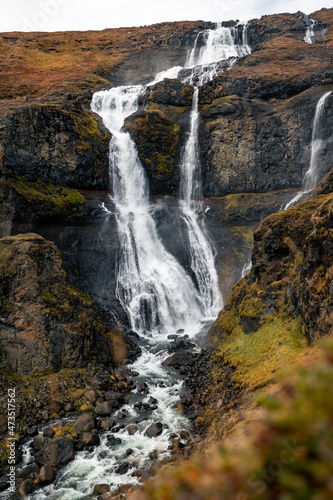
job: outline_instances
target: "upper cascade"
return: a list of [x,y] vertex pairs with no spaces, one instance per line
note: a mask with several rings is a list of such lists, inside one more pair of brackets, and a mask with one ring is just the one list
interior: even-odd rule
[[313,19],[306,16],[307,27],[305,35],[303,39],[306,42],[310,44],[314,43],[313,42],[314,32],[314,27],[317,23],[317,21]]
[[211,80],[225,69],[225,66],[220,68],[220,63],[228,61],[227,69],[233,66],[238,58],[251,54],[251,50],[248,39],[248,23],[240,23],[231,28],[223,27],[218,27],[214,30],[206,30],[198,34],[193,48],[188,54],[184,68],[194,68],[190,75],[184,82],[192,84],[196,80],[198,87]]

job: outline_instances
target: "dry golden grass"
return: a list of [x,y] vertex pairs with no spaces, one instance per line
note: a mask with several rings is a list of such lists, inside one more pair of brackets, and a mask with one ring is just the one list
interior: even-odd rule
[[74,91],[96,87],[108,83],[107,76],[120,64],[132,54],[167,43],[172,35],[177,36],[199,26],[201,22],[183,22],[179,23],[164,23],[150,26],[129,28],[107,29],[102,31],[39,33],[0,33],[0,100],[7,99],[13,99],[19,96],[33,96],[38,97],[51,90],[62,91]]

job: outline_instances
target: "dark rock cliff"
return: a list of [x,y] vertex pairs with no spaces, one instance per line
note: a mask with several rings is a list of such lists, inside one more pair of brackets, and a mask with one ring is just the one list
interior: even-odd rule
[[24,375],[34,372],[57,371],[63,368],[77,368],[87,366],[88,362],[95,360],[110,366],[120,364],[136,356],[137,347],[119,331],[112,316],[96,304],[90,296],[70,286],[66,279],[66,274],[61,265],[60,252],[53,244],[34,234],[14,236],[0,239],[0,298],[0,364],[2,369]]
[[84,189],[108,189],[108,160],[107,156],[109,139],[109,135],[100,118],[83,109],[80,102],[75,103],[69,101],[68,105],[50,104],[37,103],[17,108],[14,113],[8,114],[1,118],[0,123],[1,134],[0,139],[1,160],[0,167],[1,175],[7,177],[24,177],[29,181],[41,181],[62,184],[72,187]]
[[254,235],[254,247],[252,255],[253,266],[251,272],[235,286],[232,293],[219,317],[213,326],[212,331],[218,338],[239,335],[243,332],[247,335],[260,331],[267,322],[272,321],[272,330],[275,322],[282,321],[286,330],[295,320],[299,319],[295,332],[307,339],[308,345],[320,337],[333,331],[333,292],[332,288],[333,242],[333,176],[331,172],[323,181],[321,185],[310,199],[290,209],[274,214],[263,221]]

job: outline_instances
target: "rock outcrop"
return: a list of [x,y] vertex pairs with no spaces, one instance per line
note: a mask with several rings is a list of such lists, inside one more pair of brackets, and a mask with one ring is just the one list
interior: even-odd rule
[[97,359],[101,363],[115,365],[137,356],[138,348],[116,328],[113,317],[98,307],[91,297],[67,284],[65,272],[62,268],[59,249],[36,234],[27,234],[0,239],[1,310],[0,315],[0,361],[2,369],[22,375],[34,372],[56,371],[62,368],[76,368],[86,366],[88,362]]
[[139,111],[126,120],[125,126],[134,139],[140,159],[148,176],[151,194],[156,195],[166,194],[173,195],[178,195],[180,176],[179,166],[182,154],[182,147],[184,143],[187,131],[190,111],[192,106],[193,88],[182,84],[177,80],[167,80],[153,86],[145,98],[147,107],[146,111]]
[[254,332],[263,332],[262,328],[271,321],[271,331],[278,330],[283,322],[283,331],[290,330],[290,340],[294,331],[296,336],[306,338],[308,345],[318,338],[333,331],[332,255],[333,233],[333,176],[331,172],[310,199],[296,206],[273,215],[263,221],[254,236],[254,248],[252,256],[253,267],[250,273],[236,285],[223,310],[212,328],[212,332],[218,338],[245,334],[250,335]]
[[80,101],[69,101],[68,105],[54,103],[50,104],[37,103],[19,107],[12,113],[0,118],[0,149],[1,153],[0,168],[1,175],[7,178],[16,177],[25,177],[26,181],[37,182],[47,182],[58,185],[65,185],[73,188],[106,190],[108,186],[109,170],[107,154],[110,136],[99,117],[81,107],[82,97]]
[[[316,105],[326,88],[309,89],[290,99],[265,101],[232,95],[220,98],[208,105],[203,107],[200,140],[202,155],[204,190],[206,197],[227,193],[261,191],[301,186],[305,173],[309,168],[310,162],[312,129]],[[321,134],[324,146],[321,153],[320,164],[320,178],[329,172],[331,166],[329,151],[333,140],[333,115],[331,105],[327,102],[324,119],[321,124]]]

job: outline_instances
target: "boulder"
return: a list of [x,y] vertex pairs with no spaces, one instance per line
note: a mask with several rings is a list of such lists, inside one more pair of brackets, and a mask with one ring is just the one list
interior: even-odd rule
[[55,480],[56,476],[56,472],[54,468],[50,465],[45,465],[40,469],[39,478],[39,482],[44,485],[48,485],[53,483]]
[[88,432],[84,432],[81,438],[82,443],[87,446],[95,446],[99,444],[100,443],[100,439],[98,435],[94,433]]
[[101,424],[101,429],[104,431],[109,431],[116,425],[116,421],[112,419],[108,419],[106,420],[102,420],[100,426]]
[[20,486],[19,488],[19,492],[22,497],[25,498],[33,491],[34,487],[34,482],[32,479],[28,479],[24,481],[23,481]]
[[43,434],[44,437],[47,437],[51,439],[54,437],[55,433],[55,431],[50,427],[48,427],[44,429]]
[[42,466],[46,465],[50,465],[56,468],[65,465],[74,459],[74,452],[73,441],[68,438],[61,438],[61,439],[53,441],[47,444],[40,450],[35,454],[35,459],[38,465]]
[[85,413],[85,414],[80,415],[74,423],[73,426],[73,431],[78,433],[83,432],[89,432],[96,428],[96,420],[93,414],[89,413]]
[[106,416],[111,414],[112,410],[112,406],[110,402],[106,401],[105,402],[99,403],[97,403],[95,411],[97,416]]
[[112,447],[118,446],[122,442],[121,438],[117,438],[113,435],[109,435],[107,439],[107,446]]
[[92,389],[93,390],[89,390],[84,393],[85,397],[92,403],[95,403],[98,397],[98,395],[96,391]]
[[38,451],[44,446],[45,442],[45,437],[42,435],[40,434],[36,436],[33,441],[33,446],[36,452],[37,451]]
[[137,426],[133,424],[134,425],[129,425],[126,430],[127,430],[128,434],[130,435],[134,435],[139,430],[138,426]]
[[144,434],[146,436],[150,438],[156,437],[163,433],[163,425],[160,421],[149,426],[146,430]]
[[107,484],[97,484],[94,486],[93,495],[97,496],[102,495],[109,492],[110,490],[110,486]]

